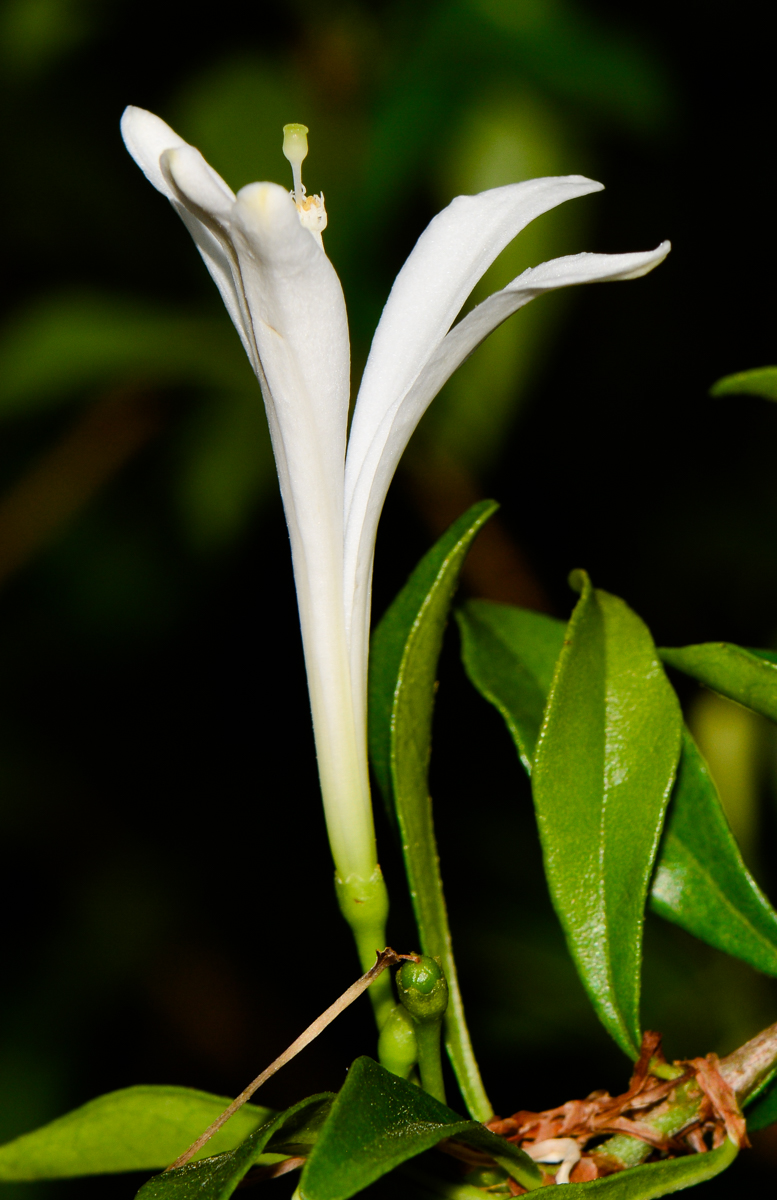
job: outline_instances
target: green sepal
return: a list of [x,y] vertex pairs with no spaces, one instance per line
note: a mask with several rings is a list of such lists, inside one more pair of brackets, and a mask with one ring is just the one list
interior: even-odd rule
[[592,1193],[604,1200],[655,1200],[668,1194],[694,1186],[718,1175],[730,1165],[737,1156],[738,1147],[727,1138],[718,1149],[698,1154],[689,1155],[634,1167],[606,1177],[586,1183],[568,1185],[571,1193],[582,1198]]
[[652,910],[718,949],[743,960],[763,973],[777,977],[777,914],[748,871],[722,809],[717,790],[700,752],[687,728],[683,732],[683,748],[650,899]]
[[729,375],[718,380],[710,389],[710,395],[715,396],[745,394],[757,395],[770,400],[777,400],[777,367],[765,367],[747,370]]
[[493,1115],[476,1062],[466,1024],[453,953],[437,853],[427,777],[431,745],[431,727],[437,667],[445,626],[463,562],[475,535],[497,508],[493,501],[481,501],[457,520],[421,561],[376,628],[372,638],[369,689],[369,736],[371,757],[376,776],[399,829],[408,881],[423,953],[440,960],[449,986],[449,1003],[444,1025],[446,1046],[468,1111],[480,1121]]
[[[105,1094],[53,1121],[0,1146],[0,1180],[7,1182],[62,1178],[163,1168],[176,1159],[228,1105],[231,1099],[183,1087],[140,1085]],[[273,1116],[273,1110],[246,1104],[198,1156],[232,1149]]]
[[556,663],[564,643],[566,623],[540,613],[514,606],[473,599],[456,611],[462,646],[462,660],[469,679],[480,692],[503,716],[525,769],[530,772]]
[[599,1018],[621,1049],[636,1058],[641,1039],[639,1017],[640,974],[645,901],[680,751],[681,715],[677,698],[664,673],[647,626],[621,599],[592,587],[585,573],[579,572],[582,594],[571,618],[557,666],[534,759],[532,786],[550,893],[576,966]]
[[701,682],[713,690],[773,720],[777,720],[777,662],[771,652],[746,649],[730,643],[714,642],[675,648],[660,648],[659,653],[664,662]]
[[139,1200],[227,1200],[253,1166],[261,1163],[265,1153],[286,1157],[308,1156],[331,1109],[334,1095],[327,1093],[308,1098],[296,1104],[259,1128],[232,1151],[203,1159],[153,1177],[137,1193]]
[[541,1185],[543,1175],[528,1155],[475,1121],[466,1120],[414,1085],[392,1074],[367,1057],[360,1057],[352,1066],[318,1140],[304,1168],[299,1189],[302,1200],[346,1200],[401,1164],[447,1139],[454,1139],[493,1156],[498,1155],[500,1163],[522,1186],[532,1189]]

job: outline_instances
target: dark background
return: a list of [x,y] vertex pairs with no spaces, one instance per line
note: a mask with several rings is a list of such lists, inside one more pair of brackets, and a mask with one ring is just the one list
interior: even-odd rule
[[[219,9],[204,20],[169,0],[5,0],[0,5],[0,143],[5,166],[0,346],[0,867],[4,944],[0,998],[0,1138],[10,1138],[102,1092],[138,1082],[175,1082],[233,1095],[354,978],[357,964],[335,906],[317,786],[288,548],[256,386],[210,281],[174,215],[143,179],[119,142],[118,119],[126,102],[152,108],[198,146],[235,188],[255,178],[287,179],[279,126],[300,119],[312,128],[307,186],[328,196],[327,249],[345,283],[357,377],[391,280],[428,219],[455,194],[538,174],[580,172],[604,180],[607,191],[540,219],[493,270],[488,288],[559,252],[643,250],[670,236],[673,254],[650,278],[546,298],[511,320],[434,404],[391,491],[379,537],[375,608],[379,615],[432,539],[476,497],[493,494],[504,507],[470,562],[464,592],[569,613],[568,570],[582,565],[647,619],[659,643],[724,639],[767,647],[777,638],[777,410],[765,400],[707,396],[719,375],[774,362],[774,63],[763,5],[614,4],[598,0],[443,0],[439,3],[257,3]],[[444,877],[473,1037],[497,1112],[549,1106],[601,1086],[622,1090],[629,1067],[599,1028],[568,961],[546,895],[526,785],[503,727],[464,681],[452,628],[441,665],[432,778]],[[646,1026],[663,1029],[670,1056],[728,1051],[776,1017],[777,993],[770,982],[650,917],[644,978]],[[353,1056],[375,1049],[367,1002],[363,1000],[267,1087],[263,1103],[281,1105],[340,1083]],[[772,733],[759,724],[738,749],[756,799],[728,798],[759,881],[775,895]],[[380,853],[392,897],[391,944],[410,949],[414,939],[398,857],[379,813]],[[707,1195],[766,1181],[777,1162],[777,1143],[767,1134]],[[26,1197],[133,1196],[138,1180],[14,1186]]]

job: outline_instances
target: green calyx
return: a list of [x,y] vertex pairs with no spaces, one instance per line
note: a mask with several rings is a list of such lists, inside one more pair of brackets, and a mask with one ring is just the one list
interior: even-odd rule
[[406,961],[396,975],[397,990],[401,1002],[416,1022],[420,1024],[439,1023],[442,1019],[448,1006],[448,988],[446,979],[439,961],[429,956],[420,956],[419,962]]
[[[363,972],[374,966],[378,952],[386,948],[386,924],[389,903],[387,890],[379,865],[368,879],[351,875],[344,879],[335,873],[335,889],[341,913],[352,930]],[[382,1028],[395,1004],[389,972],[384,971],[370,987],[369,992],[378,1029]]]

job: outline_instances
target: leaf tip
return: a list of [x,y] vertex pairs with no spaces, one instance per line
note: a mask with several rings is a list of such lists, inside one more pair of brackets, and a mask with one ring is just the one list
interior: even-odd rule
[[589,576],[585,570],[578,568],[570,572],[568,578],[568,583],[571,589],[581,595],[590,583]]

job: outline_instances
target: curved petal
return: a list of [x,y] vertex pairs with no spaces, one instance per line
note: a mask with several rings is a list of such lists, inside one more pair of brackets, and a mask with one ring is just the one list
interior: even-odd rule
[[154,114],[141,108],[130,105],[125,109],[120,122],[120,127],[125,146],[137,164],[155,188],[172,201],[174,196],[160,166],[160,159],[164,151],[188,145],[167,124]]
[[354,597],[349,626],[350,631],[352,671],[355,677],[366,650],[369,625],[370,584],[377,526],[388,489],[400,459],[423,413],[456,369],[491,332],[517,310],[544,292],[583,283],[628,280],[647,274],[664,260],[672,247],[667,240],[653,251],[611,255],[584,253],[552,260],[527,271],[475,308],[439,343],[410,389],[389,408],[376,432],[353,487],[351,508],[345,538],[345,595]]
[[182,200],[190,212],[199,214],[201,219],[209,224],[228,220],[236,196],[221,177],[214,171],[195,147],[184,144],[179,146],[167,148],[160,156],[160,168],[164,179],[170,189],[171,199]]
[[197,150],[186,143],[159,117],[141,108],[129,105],[121,119],[122,136],[130,153],[154,187],[169,200],[188,229],[219,291],[254,370],[258,373],[259,365],[244,301],[242,285],[232,249],[223,227],[234,199],[233,193]]
[[340,282],[318,239],[301,225],[297,210],[287,191],[272,183],[251,184],[235,196],[197,150],[183,142],[163,121],[144,110],[129,108],[122,119],[122,130],[128,149],[155,187],[171,201],[192,235],[237,328],[262,386],[290,535],[321,782],[331,847],[340,876],[370,878],[377,862],[370,800],[364,722],[354,714],[343,602],[343,478],[349,398],[350,362],[347,320]]
[[360,734],[364,724],[354,715],[344,618],[342,514],[344,461],[349,399],[350,361],[346,310],[340,283],[332,265],[310,232],[303,228],[288,192],[273,183],[256,183],[240,190],[230,218],[230,234],[238,260],[262,371],[262,383],[290,534],[323,797],[334,858],[342,876],[363,874],[366,863],[374,866],[375,854],[365,745]]
[[350,434],[346,472],[346,515],[350,508],[354,489],[374,436],[391,404],[407,392],[444,337],[477,282],[509,242],[536,217],[571,198],[601,190],[603,185],[581,176],[541,178],[493,189],[474,196],[459,196],[428,225],[396,279],[375,334],[359,392]]

